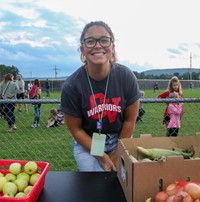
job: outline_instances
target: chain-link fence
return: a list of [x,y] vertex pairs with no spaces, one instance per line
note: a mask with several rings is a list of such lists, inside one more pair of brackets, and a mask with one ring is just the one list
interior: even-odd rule
[[[145,90],[154,89],[154,86],[155,82],[156,82],[158,86],[158,89],[167,89],[169,81],[168,79],[139,79],[137,80],[140,87],[140,89],[141,89]],[[49,79],[50,90],[51,92],[55,92],[60,91],[65,80],[65,78],[63,79]],[[190,84],[192,84],[193,89],[198,88],[200,87],[200,80],[182,80],[181,78],[180,82],[181,81],[182,88],[190,88]],[[46,79],[41,79],[40,82],[40,84],[43,90],[45,91],[46,87]],[[30,80],[33,84],[34,80],[33,79],[29,80],[30,79],[25,79],[25,89],[28,89],[28,83]]]
[[[16,129],[12,129],[12,131],[8,131],[8,124],[3,114],[1,114],[0,125],[0,159],[21,159],[41,161],[48,161],[51,166],[50,170],[72,171],[76,171],[77,169],[73,156],[72,147],[72,137],[64,123],[57,126],[47,128],[47,123],[50,116],[50,110],[54,108],[59,109],[60,99],[52,99],[30,100],[26,100],[0,100],[0,104],[6,104],[10,103],[15,105],[15,111],[14,111],[16,122]],[[174,102],[184,103],[183,105],[185,112],[181,119],[181,125],[178,136],[194,135],[196,132],[200,132],[200,121],[199,117],[200,111],[200,98],[188,98],[186,99],[178,99],[174,100],[170,99],[141,99],[145,112],[141,120],[137,122],[133,136],[137,137],[141,134],[151,134],[154,136],[166,136],[166,126],[162,124],[164,110],[166,107],[167,103]],[[35,115],[34,107],[36,103],[41,103],[41,115],[38,127],[32,127]],[[25,110],[24,104],[27,104],[28,111]],[[21,103],[21,111],[18,111],[19,107]]]

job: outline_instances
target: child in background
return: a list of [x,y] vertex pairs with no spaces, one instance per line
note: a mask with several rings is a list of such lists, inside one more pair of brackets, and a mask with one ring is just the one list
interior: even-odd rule
[[[140,120],[142,123],[142,117],[145,113],[145,110],[143,108],[143,104],[140,100],[139,113],[138,111],[138,116],[136,120],[136,123],[139,123]],[[144,91],[140,91],[140,99],[144,99],[145,93]]]
[[61,113],[60,109],[56,110],[58,111],[57,118],[58,116],[58,121],[59,125],[65,124],[64,123],[64,116],[62,112]]
[[[32,126],[33,128],[37,128],[40,124],[39,125],[40,119],[40,115],[41,109],[40,111],[41,103],[33,103],[34,107],[35,115],[34,120]],[[40,87],[38,87],[35,92],[35,95],[31,98],[34,99],[41,99],[41,93],[42,91]]]
[[[182,97],[182,89],[181,84],[179,80],[176,76],[173,76],[169,82],[168,85],[168,89],[161,94],[156,97],[159,98],[169,98],[169,94],[174,92],[178,93],[179,97]],[[163,116],[163,124],[167,124],[165,125],[167,126],[170,120],[170,118],[168,112],[168,104],[167,107],[165,109]]]
[[40,83],[39,79],[36,79],[35,78],[34,83],[30,91],[29,92],[29,98],[32,99],[34,98],[32,97],[34,97],[36,93],[36,89],[40,87]]
[[[167,136],[177,136],[179,131],[180,125],[180,120],[182,116],[184,113],[184,111],[182,105],[184,104],[180,103],[169,103],[168,108],[168,113],[170,117],[170,120],[167,126]],[[178,93],[174,92],[169,94],[169,98],[178,98],[180,97]]]
[[50,112],[50,116],[48,120],[47,127],[46,125],[47,128],[54,127],[55,127],[59,126],[58,119],[58,114],[57,109],[51,109]]

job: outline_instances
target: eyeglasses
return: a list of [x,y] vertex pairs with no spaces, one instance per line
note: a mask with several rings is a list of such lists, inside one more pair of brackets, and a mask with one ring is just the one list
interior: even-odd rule
[[92,48],[96,46],[97,42],[100,42],[98,43],[102,46],[100,47],[106,48],[110,47],[111,43],[112,42],[113,42],[112,38],[106,37],[102,37],[97,39],[92,37],[87,38],[83,39],[82,44],[86,44],[84,45],[88,48]]

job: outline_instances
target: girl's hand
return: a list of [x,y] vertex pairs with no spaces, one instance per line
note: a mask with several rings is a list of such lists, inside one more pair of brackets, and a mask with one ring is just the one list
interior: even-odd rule
[[115,149],[115,150],[110,156],[110,158],[115,166],[116,168],[117,160],[117,149]]
[[105,152],[104,154],[105,155],[101,157],[97,157],[98,160],[101,165],[105,171],[116,171],[116,168],[109,156],[109,154],[108,156]]

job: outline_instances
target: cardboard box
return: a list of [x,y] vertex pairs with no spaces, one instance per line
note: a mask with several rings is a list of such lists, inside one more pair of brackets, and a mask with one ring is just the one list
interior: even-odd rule
[[137,159],[137,145],[146,148],[157,148],[168,149],[179,148],[184,149],[189,148],[192,144],[194,147],[195,153],[194,157],[200,157],[200,134],[195,135],[191,136],[181,137],[153,137],[148,134],[146,135],[141,135],[140,138],[124,139],[119,140],[118,153],[118,159],[117,172],[118,178],[120,182],[125,195],[128,202],[145,202],[148,197],[154,199],[156,193],[166,188],[165,187],[176,180],[185,181],[191,180],[192,181],[200,181],[200,162],[199,158],[189,159],[185,159],[181,156],[173,156],[167,157],[166,161],[160,162],[136,162],[130,158],[129,153]]

